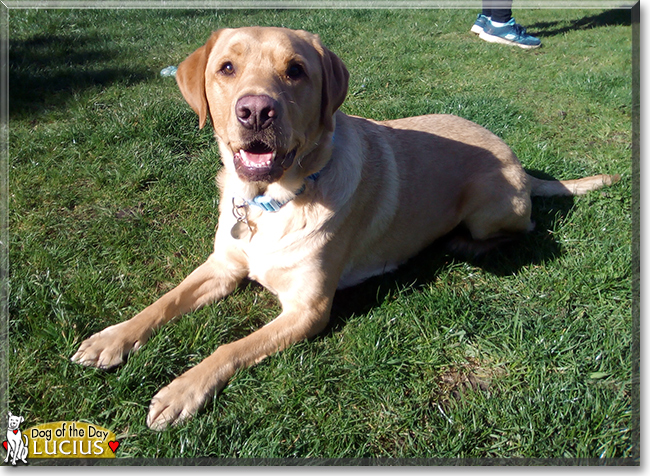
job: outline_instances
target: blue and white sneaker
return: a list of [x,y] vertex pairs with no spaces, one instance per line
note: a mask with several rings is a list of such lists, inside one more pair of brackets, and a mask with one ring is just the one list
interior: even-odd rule
[[538,48],[541,44],[541,40],[526,33],[525,28],[515,22],[514,17],[510,21],[500,26],[496,26],[490,21],[487,22],[483,30],[479,35],[480,38],[488,42],[515,45],[527,49]]
[[475,34],[479,35],[483,32],[486,25],[490,20],[490,17],[486,16],[482,14],[479,14],[473,26],[472,26],[470,31]]

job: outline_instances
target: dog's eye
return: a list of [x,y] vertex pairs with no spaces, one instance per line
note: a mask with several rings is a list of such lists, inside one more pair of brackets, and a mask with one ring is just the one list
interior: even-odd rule
[[300,64],[294,63],[289,66],[286,72],[286,74],[289,79],[296,80],[302,77],[305,73],[303,68]]
[[221,73],[226,75],[230,75],[234,74],[235,70],[234,66],[231,62],[227,62],[222,65],[222,66],[220,70]]

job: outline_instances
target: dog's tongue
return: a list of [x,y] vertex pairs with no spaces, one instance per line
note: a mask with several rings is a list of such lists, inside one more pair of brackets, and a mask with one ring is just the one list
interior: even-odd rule
[[240,154],[242,161],[248,166],[267,166],[271,164],[275,156],[275,151],[262,152],[258,152],[248,151],[241,149]]

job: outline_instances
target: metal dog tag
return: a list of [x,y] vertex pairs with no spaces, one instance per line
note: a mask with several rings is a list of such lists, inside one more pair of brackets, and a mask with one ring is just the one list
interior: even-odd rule
[[253,231],[248,221],[248,204],[244,202],[240,205],[235,204],[235,198],[233,198],[233,207],[232,211],[237,221],[231,230],[231,236],[235,239],[239,240],[248,236],[249,240],[252,235]]
[[239,240],[247,236],[251,231],[249,227],[246,223],[238,221],[231,229],[231,236],[235,239]]

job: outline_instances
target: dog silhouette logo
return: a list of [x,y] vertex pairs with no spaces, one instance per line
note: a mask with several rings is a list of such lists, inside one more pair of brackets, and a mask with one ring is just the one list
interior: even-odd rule
[[14,415],[10,412],[8,412],[7,423],[7,431],[6,435],[7,439],[3,442],[3,446],[7,452],[4,463],[8,463],[11,459],[11,463],[14,467],[18,461],[21,461],[25,464],[27,464],[28,448],[28,437],[22,433],[19,427],[24,420],[23,416],[18,416]]

